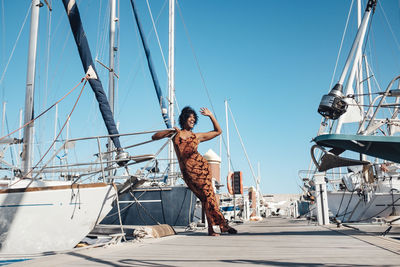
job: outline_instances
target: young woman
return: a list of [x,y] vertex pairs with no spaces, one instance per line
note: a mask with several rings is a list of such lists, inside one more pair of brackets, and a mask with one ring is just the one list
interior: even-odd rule
[[227,232],[231,234],[235,234],[238,232],[235,229],[229,226],[219,209],[219,206],[216,199],[212,184],[212,180],[210,168],[207,162],[197,151],[198,143],[206,141],[214,138],[222,133],[221,128],[214,116],[207,108],[201,108],[200,113],[205,116],[209,117],[213,125],[214,129],[211,131],[203,133],[193,133],[192,130],[198,119],[196,112],[191,108],[187,106],[182,111],[179,117],[179,123],[181,130],[176,127],[172,130],[166,130],[155,133],[152,137],[154,141],[162,138],[169,137],[176,133],[173,139],[173,141],[183,178],[187,185],[203,204],[208,223],[208,234],[212,236],[220,236],[214,231],[213,226],[220,227],[221,232]]

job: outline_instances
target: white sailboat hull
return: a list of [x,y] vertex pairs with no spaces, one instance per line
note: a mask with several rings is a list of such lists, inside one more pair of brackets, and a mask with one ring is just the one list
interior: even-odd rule
[[93,229],[96,224],[102,220],[111,209],[116,192],[113,186],[103,183],[72,185],[65,182],[59,182],[60,185],[54,185],[58,182],[52,182],[51,185],[47,184],[46,186],[22,188],[0,189],[0,256],[11,255],[26,255],[45,252],[71,249],[78,243]]
[[[344,222],[349,221],[364,221],[366,222],[378,217],[385,218],[392,215],[400,215],[400,207],[399,205],[400,193],[393,193],[393,197],[390,192],[380,193],[373,193],[369,200],[365,200],[363,196],[358,196],[356,192],[353,195],[349,192],[328,192],[328,203],[329,209],[333,216],[335,216]],[[394,201],[394,214],[393,211],[393,203]]]

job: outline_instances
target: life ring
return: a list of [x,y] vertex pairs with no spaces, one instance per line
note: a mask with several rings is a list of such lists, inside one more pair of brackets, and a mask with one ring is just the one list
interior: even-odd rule
[[229,194],[232,195],[233,195],[234,191],[233,193],[232,181],[234,172],[233,174],[233,172],[229,172],[227,178],[227,189]]

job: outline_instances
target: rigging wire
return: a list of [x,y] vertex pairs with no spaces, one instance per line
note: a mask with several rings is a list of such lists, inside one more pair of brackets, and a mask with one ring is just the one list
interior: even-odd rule
[[395,103],[397,104],[384,104],[380,106],[376,105],[371,105],[363,104],[365,105],[357,104],[347,104],[348,106],[365,107],[369,107],[378,108],[376,107],[383,108],[390,108],[388,109],[395,107],[400,107],[400,103]]
[[215,111],[213,104],[211,100],[210,94],[207,86],[205,80],[202,70],[201,70],[199,62],[195,52],[194,47],[189,34],[188,29],[186,25],[185,21],[183,17],[181,9],[178,1],[176,1],[178,9],[179,12],[178,12],[181,18],[185,31],[194,59],[196,63],[197,68],[199,72],[202,82],[204,88],[210,104],[212,109],[213,113],[216,114]]
[[165,69],[168,75],[168,77],[170,76],[168,70],[167,64],[166,63],[165,58],[160,41],[156,26],[154,21],[150,6],[148,0],[146,0],[147,5],[150,16],[152,23],[153,28],[155,33],[159,48],[160,48],[160,50]]
[[[165,56],[162,49],[160,40],[158,34],[157,30],[152,14],[150,6],[148,0],[146,0],[147,5],[149,13],[151,18],[152,24],[157,40],[158,44],[161,54],[164,65],[164,68],[166,72],[167,76],[167,84],[171,76],[170,75],[169,70],[166,63]],[[156,23],[158,20],[160,15],[164,9],[167,3],[167,0],[165,0],[160,12],[157,18],[156,19]],[[167,88],[163,91],[168,95],[168,84],[165,88]],[[147,40],[148,40],[153,32],[154,31],[150,31],[150,32],[148,35]],[[171,102],[170,99],[167,98],[167,102]]]
[[[351,201],[353,197],[355,190],[350,192],[352,193],[351,194],[348,202],[345,209],[344,213],[341,215],[343,216],[342,218],[343,222],[345,218],[348,213],[348,209],[351,203]],[[341,216],[340,214],[339,216]]]
[[383,15],[384,15],[385,20],[388,26],[394,40],[396,44],[398,49],[400,50],[400,46],[399,41],[398,41],[394,32],[389,21],[385,12],[380,1],[378,1],[378,3]]
[[[47,51],[46,49],[45,64],[45,73],[44,90],[44,94],[43,101],[39,101],[39,103],[42,102],[42,108],[45,108],[47,106],[48,90],[49,73],[50,55],[51,44],[50,39],[51,41],[52,17],[52,12],[49,8],[48,10],[47,15],[47,36],[46,45]],[[46,132],[46,128],[45,130],[46,123],[44,122],[39,122],[39,128],[43,130],[35,134],[36,141],[38,145],[37,146],[39,154],[39,156],[41,156],[41,152],[40,145],[38,144],[42,143],[43,133]],[[38,75],[40,77],[41,77],[39,73]],[[40,58],[40,55],[37,56]]]
[[48,36],[47,41],[47,52],[46,56],[45,75],[45,96],[43,106],[44,107],[47,105],[48,89],[49,69],[50,59],[50,51],[51,41],[50,43],[51,35],[52,16],[52,12],[50,11],[48,11],[48,23],[47,32]]
[[382,95],[385,93],[383,92],[376,92],[372,93],[373,92],[369,93],[355,94],[350,94],[345,97],[348,98],[352,98],[360,96],[367,96],[378,95]]
[[[127,84],[132,87],[132,85],[136,80],[136,78],[139,74],[140,68],[136,68],[132,67],[129,72],[127,76],[127,77],[131,77],[130,79],[126,81],[123,87],[124,88],[128,87]],[[143,53],[138,52],[138,56],[136,57],[135,62],[131,65],[134,66],[140,64],[142,72],[143,73],[145,73],[143,61]],[[120,106],[119,112],[118,116],[119,116],[129,97],[128,97],[132,90],[126,90],[126,92],[123,98],[122,104]],[[156,26],[159,20],[159,19],[165,8],[167,1],[165,1],[163,6],[161,8],[156,18],[155,22]],[[150,30],[147,34],[146,36],[146,40],[149,40],[154,30]],[[135,31],[136,35],[137,46],[139,47],[141,46],[139,41],[138,32],[139,31]],[[135,24],[135,22],[133,14],[132,15],[133,21]]]
[[[119,47],[120,41],[120,25],[119,21],[120,17],[120,0],[118,0],[117,3],[117,17],[116,36],[116,47]],[[114,101],[115,101],[114,108],[114,117],[117,112],[115,112],[116,109],[120,110],[119,109],[119,79],[118,77],[115,81],[114,89],[115,91]],[[115,64],[114,68],[116,73],[120,73],[120,49],[118,48],[116,52],[115,59]],[[119,117],[120,116],[116,117],[116,122],[118,128],[119,123],[118,119]]]
[[[104,17],[103,24],[101,32],[101,34],[97,33],[98,39],[97,37],[96,54],[95,59],[96,59],[103,58],[105,53],[106,47],[106,37],[108,33],[106,25],[110,24],[109,23],[110,17],[111,16],[105,15],[110,13],[110,5],[107,5],[107,7],[105,9],[103,17]],[[101,8],[99,11],[99,16],[101,16]],[[97,64],[97,61],[95,60],[95,64]],[[97,29],[100,30],[100,29],[101,28]]]
[[[204,88],[213,112],[216,119],[218,119],[215,110],[213,103],[211,99],[209,91],[205,81],[205,79],[195,52],[194,47],[189,34],[188,29],[184,20],[181,8],[178,1],[176,1],[177,6],[178,8],[178,12],[182,21],[189,44],[191,48],[192,54],[196,63],[197,68],[199,72],[202,82]],[[222,138],[225,149],[226,150],[227,150],[227,146],[226,142],[224,138]],[[235,169],[231,161],[231,166],[234,171]]]
[[179,106],[178,101],[176,97],[176,94],[174,94],[174,104],[176,105],[176,109],[180,111],[181,110]]
[[[5,10],[4,4],[4,0],[1,1],[1,5],[2,27],[2,58],[1,67],[5,63],[4,60],[6,57],[6,51],[5,53],[6,45],[6,31],[5,14],[4,10]],[[4,84],[2,90],[1,88],[2,94],[2,99],[4,102]]]
[[[12,145],[10,149],[11,151],[11,161],[13,166],[15,166],[14,161],[14,152],[15,154],[14,148]],[[5,121],[8,134],[9,132],[9,126],[7,117],[7,113],[5,116]]]
[[[65,70],[67,66],[66,64],[61,64],[62,59],[67,45],[67,43],[71,35],[71,31],[68,31],[67,35],[65,38],[65,40],[62,49],[60,54],[59,52],[59,60],[57,60],[58,64],[56,65],[52,75],[51,74],[51,79],[49,84],[49,88],[51,88],[53,87],[53,83],[57,80],[56,77],[57,77],[59,72],[63,73],[65,73]],[[60,67],[60,66],[64,67],[62,71],[59,71]],[[53,97],[56,92],[56,90],[53,90]]]
[[85,79],[84,77],[74,88],[73,87],[70,91],[57,101],[48,108],[42,112],[37,116],[31,120],[15,130],[8,134],[0,138],[0,141],[6,138],[20,130],[24,128],[28,125],[32,123],[50,110],[56,105],[64,99],[78,87]]
[[[17,184],[17,183],[25,178],[29,178],[27,176],[31,174],[33,170],[37,168],[38,166],[49,152],[55,143],[58,139],[70,118],[75,109],[78,102],[86,85],[86,84],[88,80],[86,75],[84,78],[83,77],[77,86],[76,86],[70,91],[61,99],[46,110],[30,121],[25,124],[21,127],[19,128],[24,128],[25,127],[29,124],[33,122],[48,111],[73,91],[81,84],[85,81],[85,82],[74,105],[65,122],[61,128],[57,136],[56,136],[47,150],[44,154],[35,165],[35,166],[30,169],[25,175],[26,176],[19,179],[10,185],[11,186]],[[37,174],[26,187],[29,187],[35,179],[39,176],[41,172],[38,172]],[[0,139],[1,140],[19,130],[20,129],[17,129],[11,133],[1,138]]]
[[[129,194],[134,198],[135,202],[137,205],[137,207],[140,206],[146,214],[148,216],[157,224],[160,225],[162,224],[156,220],[146,208],[145,208],[131,191],[129,191]],[[139,210],[137,210],[139,215],[140,215],[140,214]],[[143,222],[145,222],[142,217],[141,218]]]
[[236,130],[239,137],[240,142],[242,146],[244,152],[249,166],[252,173],[252,174],[255,184],[257,184],[257,178],[255,174],[251,163],[246,150],[242,139],[237,126],[232,112],[228,104],[228,108],[230,113]]
[[[21,35],[22,31],[24,27],[28,17],[31,9],[31,5],[29,5],[29,7],[22,25],[19,32],[17,36],[17,38],[15,42],[13,47],[6,65],[4,70],[0,79],[0,85],[2,85],[3,80],[7,71],[9,64],[12,58],[17,44]],[[4,96],[4,89],[2,93]]]
[[98,57],[98,53],[99,49],[98,50],[99,43],[99,39],[100,33],[99,35],[100,29],[100,25],[102,14],[101,15],[102,6],[102,2],[104,1],[100,0],[99,3],[98,21],[97,24],[97,34],[95,50],[96,51],[96,55],[95,59],[96,58]]
[[[120,212],[116,211],[117,212],[111,213],[111,212],[107,214],[104,218],[109,218],[114,216],[118,214],[119,212],[122,216],[124,214],[126,209],[130,208],[133,204],[136,204],[136,202],[132,202],[127,205],[121,208],[120,207]],[[140,195],[138,196],[138,200],[139,199],[147,192],[145,191]],[[112,225],[113,224],[119,219],[117,217],[116,219],[112,221]]]
[[[37,148],[39,157],[42,157],[41,146],[39,145],[43,144],[41,142],[41,136],[38,137],[37,133],[36,135],[36,131],[34,131],[34,138],[36,141],[36,143],[35,143]],[[40,124],[39,126],[38,124],[38,128],[41,128]],[[47,176],[47,174],[43,174],[46,176]]]
[[[85,87],[87,83],[88,79],[87,75],[85,78],[83,78],[79,84],[81,84],[84,80],[84,83],[76,101],[75,102],[73,107],[66,120],[60,130],[58,134],[49,147],[42,157],[39,160],[33,168],[26,174],[25,173],[25,177],[29,175],[33,170],[37,168],[40,163],[42,162],[45,157],[49,152],[61,134],[71,117],[71,116],[75,109],[79,101]],[[40,171],[32,180],[32,181],[37,178],[40,174]]]
[[164,97],[162,94],[161,88],[159,84],[157,76],[155,70],[154,72],[153,64],[151,56],[147,42],[146,36],[144,36],[142,27],[137,13],[137,9],[135,8],[134,1],[130,0],[131,5],[133,14],[133,16],[135,20],[140,38],[146,57],[146,61],[147,65],[156,94],[159,99],[160,107],[162,112],[162,116],[167,127],[171,127],[169,118],[168,113],[164,113],[164,109],[166,108],[165,103]]
[[[383,91],[380,85],[375,76],[374,74],[372,77],[375,82],[376,86],[378,87],[379,91]],[[370,68],[370,69],[372,73],[372,68]]]
[[350,16],[352,9],[354,1],[355,0],[352,0],[348,14],[346,22],[344,31],[342,37],[340,46],[338,54],[335,65],[334,70],[331,81],[329,88],[332,88],[333,82],[336,72],[341,52],[343,46],[344,38],[346,34],[350,17]]
[[[372,13],[371,21],[369,25],[368,30],[366,42],[367,44],[369,39],[370,34],[369,34],[371,30],[372,26],[372,21],[374,17],[374,14],[376,13]],[[382,11],[386,19],[387,20],[385,12],[382,7],[381,5],[381,7]],[[390,116],[393,116],[393,113],[391,109],[389,109]],[[365,54],[365,49],[366,51],[367,46],[364,46],[364,50],[363,54]],[[398,44],[397,39],[395,39],[396,44],[397,44],[399,48],[400,46]],[[392,31],[391,27],[388,21],[389,29]],[[384,103],[387,103],[385,98]],[[374,79],[376,80],[375,76],[374,74]],[[376,83],[378,83],[377,80]],[[380,2],[379,3],[380,5]],[[393,35],[393,32],[392,33]]]

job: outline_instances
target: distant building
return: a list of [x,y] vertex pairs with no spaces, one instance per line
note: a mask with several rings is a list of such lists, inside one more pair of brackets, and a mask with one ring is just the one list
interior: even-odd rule
[[298,217],[298,204],[301,198],[301,194],[264,194],[263,197],[264,207],[266,207],[264,216],[285,216]]

